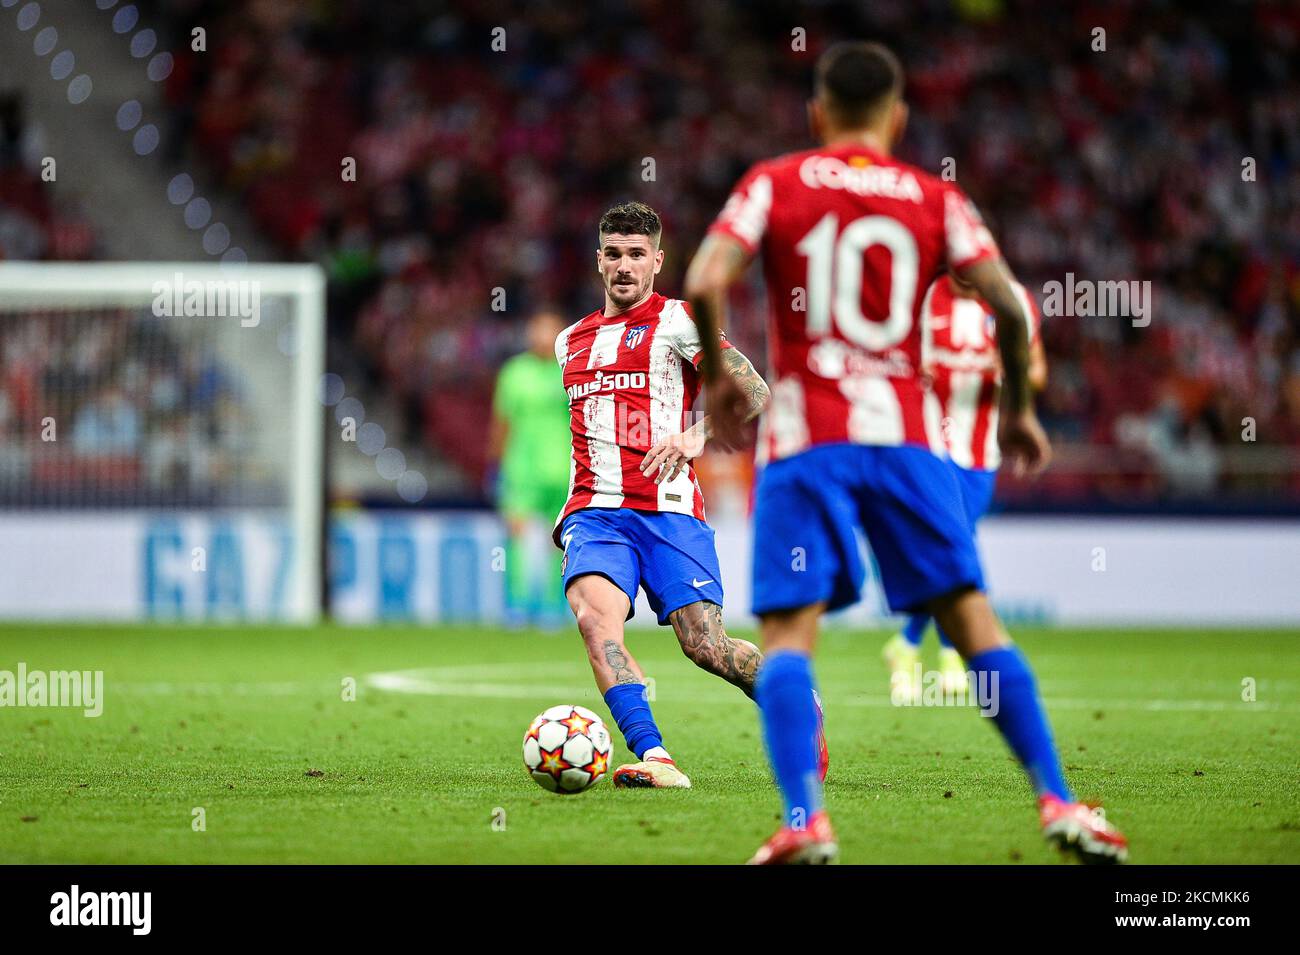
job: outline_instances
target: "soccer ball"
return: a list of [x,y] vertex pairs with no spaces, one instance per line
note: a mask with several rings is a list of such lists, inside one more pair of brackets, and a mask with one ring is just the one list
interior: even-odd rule
[[565,794],[582,792],[598,782],[606,774],[612,746],[609,731],[596,713],[581,706],[561,705],[548,708],[532,722],[523,740],[523,758],[525,767],[536,782],[548,791]]

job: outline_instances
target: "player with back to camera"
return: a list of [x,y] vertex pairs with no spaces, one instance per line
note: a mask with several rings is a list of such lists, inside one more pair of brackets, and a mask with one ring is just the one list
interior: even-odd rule
[[[691,463],[713,434],[708,416],[686,427],[701,384],[696,369],[703,349],[687,304],[656,293],[653,286],[664,260],[659,215],[641,202],[628,202],[609,209],[600,220],[596,265],[604,285],[604,306],[566,328],[554,343],[571,409],[572,455],[569,498],[555,525],[554,539],[564,552],[562,580],[600,692],[637,762],[617,768],[612,779],[617,787],[690,788],[690,779],[674,764],[652,715],[643,673],[625,644],[625,621],[631,618],[638,588],[643,588],[660,625],[671,624],[687,658],[753,696],[762,656],[754,644],[728,636],[722,624],[723,594],[712,529],[705,523],[703,497]],[[716,330],[720,372],[736,383],[744,420],[758,416],[768,401],[768,388],[749,361]],[[816,700],[808,687],[815,718],[808,737],[824,777],[826,759]]]
[[[753,610],[760,618],[765,662],[755,691],[768,752],[785,805],[786,823],[750,860],[758,864],[832,861],[839,852],[815,771],[812,655],[822,614],[857,602],[865,573],[854,527],[863,529],[875,554],[891,610],[932,614],[975,675],[994,691],[985,709],[1026,771],[1036,796],[1045,838],[1089,861],[1122,861],[1128,852],[1124,838],[1100,813],[1075,799],[1064,777],[1029,664],[1006,637],[983,591],[983,576],[956,478],[945,457],[937,399],[924,385],[919,318],[922,295],[945,268],[967,281],[994,312],[1004,379],[999,444],[1017,468],[1038,471],[1051,452],[1032,405],[1026,316],[998,247],[959,187],[890,157],[906,125],[902,70],[892,53],[879,44],[844,42],[820,57],[808,118],[819,147],[758,163],[740,180],[688,269],[686,288],[706,351],[702,364],[714,433],[727,444],[741,441],[747,409],[743,394],[722,368],[716,336],[729,289],[756,255],[762,254],[770,308],[771,404],[762,421],[759,455],[767,461],[758,482],[754,509]],[[795,288],[806,289],[806,309],[796,309]]]

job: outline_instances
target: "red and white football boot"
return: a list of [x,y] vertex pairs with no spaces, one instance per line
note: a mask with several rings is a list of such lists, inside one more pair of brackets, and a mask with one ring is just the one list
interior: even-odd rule
[[816,708],[818,724],[816,739],[818,758],[818,773],[819,781],[824,783],[828,774],[829,764],[829,752],[824,723],[824,713],[819,694],[814,690],[813,695]]
[[826,864],[834,862],[838,855],[838,846],[826,812],[820,809],[810,818],[806,827],[801,829],[785,826],[767,841],[746,864],[752,865],[781,865]]
[[1081,802],[1067,802],[1049,794],[1040,797],[1038,804],[1042,829],[1045,839],[1063,851],[1073,851],[1082,862],[1090,864],[1113,864],[1126,862],[1128,854],[1128,842],[1119,830],[1107,821],[1100,806],[1094,806]]

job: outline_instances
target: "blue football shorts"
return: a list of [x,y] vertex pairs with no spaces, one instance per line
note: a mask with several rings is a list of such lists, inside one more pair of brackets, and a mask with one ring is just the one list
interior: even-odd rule
[[[660,625],[667,624],[669,615],[684,606],[701,600],[723,606],[723,592],[712,527],[691,515],[669,512],[646,512],[623,508],[584,508],[569,515],[561,525],[560,538],[564,553],[562,572],[565,591],[573,580],[587,574],[601,574],[619,587],[634,605],[638,587],[643,588]],[[629,606],[628,620],[635,611]]]
[[758,615],[825,602],[830,612],[858,601],[865,579],[865,562],[855,529],[862,529],[875,555],[888,604],[893,612],[915,612],[933,599],[962,588],[983,589],[983,576],[958,476],[948,460],[918,446],[876,446],[841,443],[821,445],[766,465],[759,478],[755,496],[753,565],[753,612]]

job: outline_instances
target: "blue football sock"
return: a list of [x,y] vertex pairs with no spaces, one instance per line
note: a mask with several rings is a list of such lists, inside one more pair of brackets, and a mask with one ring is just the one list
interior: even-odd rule
[[903,637],[914,646],[920,647],[926,629],[931,618],[925,614],[915,614],[909,616],[902,631]]
[[817,776],[817,755],[815,744],[817,717],[812,691],[813,685],[811,662],[807,654],[786,650],[779,650],[766,656],[757,678],[756,696],[770,760],[785,805],[787,825],[805,826],[822,804],[822,788]]
[[604,694],[604,699],[628,747],[640,760],[646,751],[663,745],[661,734],[655,722],[646,698],[646,687],[641,683],[612,685]]
[[[1040,702],[1033,674],[1023,655],[1014,647],[1002,647],[977,654],[966,662],[976,676],[975,687],[980,695],[981,709],[991,713],[996,725],[1023,766],[1037,795],[1050,794],[1067,801],[1073,798],[1064,778],[1047,719]],[[986,706],[985,699],[993,701]]]

